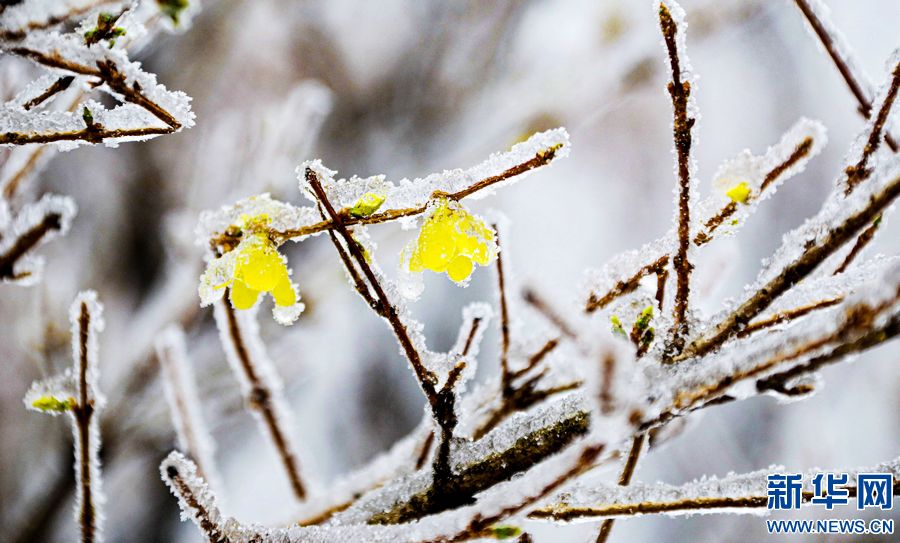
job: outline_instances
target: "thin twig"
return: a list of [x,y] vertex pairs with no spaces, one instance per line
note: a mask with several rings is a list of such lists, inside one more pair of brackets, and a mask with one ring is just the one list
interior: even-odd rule
[[[594,293],[591,293],[585,307],[585,312],[590,313],[603,308],[616,299],[637,289],[641,279],[652,274],[665,277],[667,273],[666,268],[669,261],[669,256],[665,255],[653,262],[646,265],[636,272],[632,277],[618,282],[615,286],[602,296],[598,296]],[[661,297],[659,297],[658,302],[661,310],[662,306]]]
[[713,332],[694,341],[676,360],[702,356],[712,351],[743,330],[751,320],[762,312],[778,297],[808,275],[830,256],[882,213],[900,194],[900,176],[890,182],[879,192],[871,197],[866,207],[850,216],[841,224],[835,227],[818,243],[811,246],[795,260],[786,266],[780,273],[752,295],[720,323],[713,328]]
[[11,200],[18,191],[20,186],[27,176],[34,168],[37,164],[41,156],[48,147],[43,146],[39,146],[30,150],[30,155],[21,168],[15,172],[3,186],[2,199]]
[[570,339],[576,339],[577,335],[571,325],[556,311],[552,308],[550,304],[539,295],[534,289],[525,287],[522,293],[523,300],[544,316],[549,321],[565,336]]
[[[364,491],[357,491],[353,498],[333,506],[313,517],[305,519],[297,523],[302,526],[317,525],[323,523],[334,515],[345,510],[355,503],[364,494],[381,486],[384,481],[379,481]],[[429,431],[416,449],[418,453],[416,454],[415,469],[417,471],[423,468],[430,458],[436,435],[434,431]],[[482,318],[478,317],[473,319],[463,347],[458,354],[461,358],[465,358],[469,353],[482,322]]]
[[30,21],[23,27],[13,30],[4,30],[0,31],[0,40],[9,41],[15,41],[24,39],[30,32],[48,29],[74,20],[88,13],[98,7],[116,2],[113,0],[98,0],[92,3],[72,9],[66,13],[50,17],[45,21]]
[[[749,194],[748,202],[761,196],[765,190],[791,167],[809,154],[814,144],[812,137],[807,137],[797,145],[790,156],[767,173],[762,182],[758,194]],[[738,207],[737,203],[730,201],[718,213],[706,221],[704,225],[706,230],[698,233],[694,239],[694,244],[700,246],[712,240],[712,233],[737,211]]]
[[[795,0],[798,7],[811,26],[858,103],[858,111],[864,118],[868,119],[871,112],[871,98],[863,88],[862,84],[857,80],[857,76],[853,74],[849,64],[843,57],[833,38],[828,32],[822,22],[806,0]],[[898,152],[898,146],[889,133],[884,133],[884,139],[893,152]]]
[[495,233],[495,238],[498,248],[496,265],[498,282],[498,292],[500,308],[500,321],[501,343],[500,361],[501,377],[501,388],[503,396],[508,396],[512,394],[512,375],[509,366],[510,331],[508,307],[506,294],[503,261],[503,252],[500,246],[500,240],[499,229],[495,223],[493,229]]
[[526,364],[521,368],[515,371],[511,375],[512,379],[517,379],[525,375],[539,365],[547,355],[551,353],[560,343],[560,338],[554,338],[547,341],[540,349],[530,356]]
[[[594,507],[573,507],[561,506],[538,509],[529,513],[527,518],[534,519],[561,521],[569,521],[577,519],[596,518],[607,518],[603,525],[611,524],[614,517],[619,517],[649,514],[658,514],[685,511],[705,511],[717,509],[748,508],[761,508],[767,506],[767,496],[749,496],[737,498],[696,498],[679,500],[668,502],[650,502],[618,504]],[[598,538],[598,542],[606,541]],[[812,497],[808,496],[805,501]]]
[[225,298],[220,301],[225,314],[228,337],[232,345],[244,376],[249,384],[246,390],[248,405],[258,411],[281,461],[287,475],[294,494],[301,500],[306,498],[306,490],[300,472],[297,458],[289,446],[285,431],[281,426],[279,418],[275,412],[275,406],[272,400],[272,392],[259,374],[251,357],[245,341],[242,329],[232,306],[227,300],[231,292],[226,292]]
[[[778,354],[751,368],[736,372],[721,379],[715,383],[691,390],[679,392],[676,396],[676,408],[684,409],[721,394],[736,382],[759,376],[781,363],[812,354],[831,345],[854,345],[846,348],[867,348],[873,344],[868,341],[885,341],[896,317],[888,325],[887,331],[883,330],[874,338],[864,340],[870,334],[859,332],[871,329],[875,318],[885,307],[895,303],[900,295],[899,291],[893,300],[874,307],[862,304],[849,308],[844,323],[834,332],[803,344],[783,353]],[[847,340],[855,334],[861,335],[861,338]],[[861,341],[861,345],[855,344]]]
[[[552,148],[536,154],[533,158],[512,167],[497,175],[483,179],[459,191],[452,193],[437,192],[436,196],[456,200],[460,200],[493,185],[548,164],[555,158],[557,150]],[[336,213],[340,218],[341,224],[346,227],[361,224],[367,225],[388,222],[424,213],[428,207],[427,203],[417,207],[393,209],[365,217],[355,217],[342,213]],[[270,232],[270,236],[279,244],[294,238],[318,233],[325,230],[337,228],[336,222],[332,219],[295,229]],[[228,237],[223,234],[219,237],[223,239]]]
[[348,250],[353,257],[369,284],[380,307],[380,314],[388,321],[404,351],[429,402],[433,412],[436,408],[437,398],[436,383],[438,378],[429,370],[425,366],[394,306],[390,301],[371,267],[368,263],[360,246],[349,232],[342,217],[336,212],[327,196],[315,171],[308,167],[304,175],[317,199],[331,219],[331,223],[337,232],[343,239]]
[[129,129],[105,129],[93,130],[87,127],[84,129],[75,131],[42,133],[27,133],[7,132],[0,135],[0,144],[24,145],[34,143],[51,143],[61,141],[71,141],[80,140],[95,143],[112,138],[135,137],[170,134],[176,131],[170,127],[145,127]]
[[778,373],[757,382],[757,390],[762,391],[770,390],[781,391],[786,389],[786,383],[799,377],[810,374],[849,355],[860,352],[890,340],[900,334],[900,316],[894,315],[885,325],[870,332],[858,339],[838,346],[830,352],[816,357],[803,364],[786,371]]
[[609,414],[613,412],[615,407],[614,403],[613,388],[617,360],[612,352],[607,351],[602,354],[601,366],[600,387],[598,397],[601,413],[605,414]]
[[198,408],[200,400],[197,395],[195,379],[191,366],[191,361],[187,356],[184,336],[180,328],[173,328],[161,335],[156,342],[156,352],[163,378],[168,383],[166,396],[169,401],[173,423],[176,429],[180,445],[197,466],[197,473],[211,483],[214,476],[213,455],[206,427]]
[[[380,314],[380,306],[374,298],[365,282],[364,282],[350,256],[345,249],[336,236],[333,230],[328,230],[328,234],[344,266],[351,278],[357,291],[367,304],[372,309]],[[325,218],[324,210],[322,208],[320,203],[319,205],[320,215]]]
[[834,270],[833,275],[837,275],[843,273],[868,244],[873,240],[881,222],[881,216],[879,215],[866,230],[863,231],[857,238],[853,246],[841,264]]
[[[618,481],[618,486],[628,486],[630,483],[646,439],[646,433],[641,433],[634,437],[628,456]],[[604,543],[608,540],[615,522],[615,519],[607,519],[602,524],[595,543]]]
[[68,89],[75,78],[74,76],[64,76],[57,79],[42,93],[34,98],[33,98],[23,105],[24,110],[30,110],[46,101],[53,96]]
[[537,385],[544,376],[544,371],[540,373],[513,387],[507,396],[503,397],[501,404],[497,409],[491,411],[483,423],[474,431],[472,436],[473,440],[479,440],[514,413],[524,411],[545,400],[558,394],[578,389],[583,384],[580,380],[544,389],[537,389]]
[[93,472],[91,433],[90,428],[94,410],[94,400],[89,389],[88,372],[89,358],[89,345],[91,318],[87,303],[82,301],[78,321],[79,340],[78,359],[78,392],[77,405],[72,407],[72,412],[79,436],[78,442],[79,448],[78,454],[79,470],[80,505],[79,518],[82,543],[91,543],[95,540],[97,518],[92,490],[92,478]]
[[841,296],[837,297],[823,300],[795,308],[783,311],[762,320],[752,322],[738,333],[738,337],[745,337],[755,332],[775,326],[782,323],[791,321],[817,310],[827,308],[836,305],[845,299]]
[[673,103],[673,134],[676,151],[679,187],[678,208],[678,248],[672,259],[674,269],[677,277],[672,330],[668,347],[669,353],[676,354],[682,350],[688,330],[687,312],[689,305],[691,264],[688,259],[688,252],[690,245],[690,197],[691,177],[690,170],[692,135],[691,131],[696,120],[688,115],[688,102],[691,90],[691,82],[681,80],[681,69],[676,36],[679,30],[668,9],[664,4],[660,2],[659,13],[660,26],[668,53],[671,70],[672,80],[667,87]]
[[873,127],[866,142],[859,160],[854,164],[845,169],[847,186],[844,194],[849,195],[859,184],[868,179],[873,170],[868,165],[869,161],[878,149],[882,139],[882,135],[886,129],[886,124],[893,105],[900,90],[900,61],[893,68],[888,92],[876,115]]
[[108,86],[110,90],[122,96],[125,100],[141,107],[166,124],[166,128],[143,127],[145,128],[107,130],[102,127],[92,130],[90,126],[83,130],[63,132],[37,133],[26,133],[8,132],[0,135],[0,144],[24,145],[30,143],[48,143],[58,141],[82,140],[97,143],[105,139],[132,136],[142,136],[173,133],[182,127],[181,123],[168,111],[144,95],[138,84],[128,85],[126,77],[112,60],[101,60],[93,67],[63,58],[57,53],[48,54],[35,50],[22,47],[9,48],[9,52],[32,60],[47,67],[65,70],[77,75],[96,77]]
[[210,543],[227,543],[229,540],[219,526],[214,522],[210,513],[203,504],[199,498],[195,496],[191,488],[183,479],[175,466],[170,465],[166,469],[166,473],[179,495],[190,508],[194,510],[198,521],[198,525]]
[[0,279],[17,279],[22,277],[16,275],[14,269],[16,263],[21,258],[38,245],[43,238],[51,232],[60,230],[62,226],[62,215],[54,212],[52,213],[47,213],[39,223],[23,233],[15,240],[10,248],[0,256]]

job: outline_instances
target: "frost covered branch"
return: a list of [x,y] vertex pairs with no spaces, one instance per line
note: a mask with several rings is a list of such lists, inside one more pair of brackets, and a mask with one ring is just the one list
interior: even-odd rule
[[[618,486],[626,487],[630,484],[642,450],[646,440],[646,434],[642,433],[634,438],[625,463],[618,480]],[[616,519],[605,519],[601,526],[595,543],[604,543],[608,540]],[[541,509],[528,515],[533,518]]]
[[72,324],[72,345],[73,367],[60,375],[34,383],[25,398],[25,404],[30,409],[51,414],[68,413],[72,422],[75,445],[76,499],[76,519],[79,524],[82,543],[101,541],[101,524],[103,519],[100,508],[103,501],[101,490],[99,457],[100,441],[98,414],[106,401],[97,388],[98,371],[97,362],[98,341],[97,334],[103,329],[102,308],[94,291],[87,291],[79,294],[70,309],[70,320]]
[[66,233],[75,214],[75,206],[71,199],[65,197],[46,195],[39,202],[25,206],[14,218],[8,216],[9,210],[5,203],[0,200],[0,279],[4,282],[13,282],[32,284],[38,279],[43,263],[39,258],[29,258],[35,248],[56,236]]
[[[34,15],[47,7],[36,1],[25,1],[0,15],[0,51],[28,59],[50,71],[54,76],[37,80],[14,100],[3,105],[0,111],[0,145],[15,145],[59,143],[64,150],[83,143],[115,143],[173,133],[193,125],[194,116],[190,109],[188,97],[182,93],[169,91],[156,81],[156,77],[143,71],[138,63],[130,61],[122,45],[115,45],[119,36],[128,36],[121,41],[133,41],[131,35],[140,36],[146,33],[142,23],[157,19],[161,4],[121,2],[73,2],[67,11]],[[86,102],[68,112],[37,108],[73,85],[83,94],[98,87],[122,103],[110,111],[94,100]],[[74,18],[95,14],[96,21],[90,29],[90,16],[78,31],[64,34],[51,29]],[[122,6],[117,14],[97,11],[108,4]],[[16,21],[34,17],[17,27]]]
[[[395,185],[385,181],[379,176],[367,179],[353,178],[339,184],[346,185],[350,197],[341,199],[343,206],[338,211],[342,224],[346,227],[384,223],[413,217],[425,213],[433,198],[442,197],[457,201],[470,197],[480,197],[503,185],[551,163],[556,159],[567,156],[569,150],[568,135],[562,128],[535,135],[506,153],[491,156],[485,163],[467,170],[455,170],[432,174],[424,178],[412,180],[402,180]],[[270,230],[269,235],[279,244],[289,240],[297,240],[329,230],[338,228],[332,219],[320,220],[319,215],[303,215],[300,219],[303,225]],[[371,185],[376,186],[384,195],[387,208],[373,213],[356,215],[351,214],[351,206]],[[237,245],[237,235],[222,227],[222,231],[210,231],[210,244],[229,250]],[[418,187],[429,187],[431,192],[424,192]]]
[[[795,2],[844,80],[858,104],[858,111],[866,119],[870,118],[872,106],[872,90],[867,77],[858,64],[844,38],[830,19],[829,10],[821,0],[795,0]],[[884,132],[884,139],[892,151],[896,152],[900,149],[890,133]]]
[[182,510],[194,521],[210,543],[226,543],[230,540],[224,533],[220,524],[220,514],[214,499],[205,482],[197,472],[196,465],[178,452],[172,451],[160,466],[160,472],[163,480],[178,499]]
[[[733,474],[720,478],[713,477],[700,479],[680,486],[675,486],[661,483],[651,484],[642,483],[629,488],[605,485],[588,488],[581,486],[561,495],[561,502],[540,508],[529,513],[529,518],[565,522],[603,518],[610,520],[648,514],[681,515],[719,513],[765,514],[768,501],[766,488],[768,476],[773,473],[784,473],[784,467],[774,466],[769,469],[739,475]],[[854,480],[857,473],[889,473],[896,478],[900,472],[900,458],[871,468],[829,470],[833,472],[848,474],[848,480]],[[801,497],[803,505],[809,505],[811,499],[816,496],[811,485],[812,476],[824,470],[814,469],[806,472]],[[857,486],[848,484],[839,486],[839,490],[846,491],[849,498],[856,498]],[[900,494],[900,485],[895,483],[893,490],[895,495]]]
[[674,116],[673,125],[673,133],[677,158],[676,167],[678,180],[677,213],[677,220],[678,243],[676,252],[672,259],[677,279],[673,313],[674,322],[671,333],[669,350],[672,355],[677,354],[683,348],[685,337],[689,330],[687,313],[689,308],[690,276],[693,267],[689,260],[691,220],[692,180],[694,168],[691,155],[692,131],[695,121],[691,111],[696,107],[691,99],[691,82],[688,78],[682,81],[684,75],[690,76],[690,67],[681,65],[680,49],[684,49],[685,37],[684,29],[679,29],[677,20],[683,22],[684,16],[680,6],[676,6],[678,11],[675,19],[667,5],[661,1],[658,8],[660,25],[668,55],[672,78],[667,87],[672,100]]
[[156,340],[155,347],[165,385],[164,390],[178,439],[179,447],[192,458],[197,465],[199,475],[209,481],[218,481],[215,468],[213,444],[201,412],[201,405],[196,386],[196,382],[187,351],[184,334],[180,327],[173,325],[161,333]]
[[288,412],[281,394],[281,384],[258,336],[258,326],[254,315],[240,314],[226,300],[216,304],[214,313],[223,347],[232,370],[239,380],[246,404],[270,440],[282,464],[293,492],[299,500],[306,499],[307,489],[300,472],[299,464],[286,422]]

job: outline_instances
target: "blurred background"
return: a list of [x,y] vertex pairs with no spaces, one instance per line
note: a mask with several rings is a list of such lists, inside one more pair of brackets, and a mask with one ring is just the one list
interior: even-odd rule
[[[198,126],[182,133],[115,149],[85,148],[55,156],[32,190],[72,195],[80,208],[71,233],[39,250],[48,258],[45,280],[36,287],[0,286],[0,530],[9,541],[72,541],[76,529],[72,517],[71,433],[67,422],[26,411],[21,400],[31,381],[71,365],[67,308],[78,290],[94,288],[106,307],[106,329],[101,338],[101,385],[112,406],[102,416],[107,541],[201,541],[194,526],[180,523],[176,503],[158,477],[158,463],[175,445],[152,345],[156,333],[172,321],[185,325],[207,420],[214,434],[227,511],[241,520],[275,524],[290,520],[291,494],[275,455],[246,412],[207,309],[200,310],[196,287],[204,253],[193,236],[198,213],[261,192],[302,204],[293,168],[316,156],[344,176],[383,173],[393,180],[476,164],[535,131],[565,125],[572,136],[572,156],[471,207],[476,212],[500,208],[512,221],[505,243],[514,277],[511,293],[532,285],[572,312],[584,270],[665,233],[672,221],[674,179],[666,67],[656,17],[649,1],[552,0],[498,1],[208,0],[187,34],[160,36],[139,58],[166,86],[192,95]],[[759,155],[801,116],[822,120],[829,132],[829,144],[801,175],[791,180],[750,220],[739,238],[719,239],[704,251],[695,271],[703,308],[712,311],[751,280],[783,234],[817,210],[842,167],[844,152],[864,123],[848,90],[789,0],[684,0],[688,18],[688,51],[699,81],[693,93],[701,112],[694,147],[704,194],[718,165],[747,147]],[[285,385],[305,472],[321,485],[369,460],[411,430],[420,420],[423,400],[389,330],[348,287],[330,241],[323,236],[285,248],[308,309],[295,326],[283,328],[262,317],[263,336]],[[900,348],[895,341],[825,373],[826,385],[808,401],[784,405],[764,397],[698,413],[680,437],[645,457],[635,479],[679,483],[701,476],[758,470],[777,463],[794,470],[874,465],[900,452]],[[830,0],[834,18],[876,85],[898,40],[900,5],[894,0]],[[768,541],[763,520],[750,516],[701,516],[686,519],[640,518],[619,522],[611,541]],[[493,303],[493,273],[479,269],[466,290],[431,273],[424,297],[413,306],[433,350],[446,350],[455,341],[463,304],[482,299]],[[391,224],[371,227],[382,267],[393,273],[400,248],[415,234]],[[588,541],[596,525],[556,527],[525,523],[539,541]],[[898,221],[888,220],[871,252],[900,253]],[[480,372],[496,372],[497,330],[485,337]],[[843,514],[810,507],[800,517]]]

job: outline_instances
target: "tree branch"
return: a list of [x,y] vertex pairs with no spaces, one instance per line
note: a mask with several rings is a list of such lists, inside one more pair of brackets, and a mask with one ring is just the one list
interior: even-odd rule
[[659,12],[660,26],[668,53],[672,78],[667,87],[672,100],[674,114],[673,133],[676,152],[679,187],[678,208],[678,248],[672,260],[677,278],[672,329],[667,350],[672,354],[676,354],[682,350],[688,330],[687,313],[689,305],[690,275],[693,267],[687,258],[690,245],[690,197],[691,177],[690,168],[692,136],[692,128],[696,120],[688,115],[688,102],[691,90],[691,82],[681,80],[681,69],[676,36],[679,30],[666,4],[660,3]]
[[301,500],[306,499],[306,489],[300,474],[299,464],[295,454],[289,447],[287,435],[281,425],[272,398],[273,392],[260,375],[246,345],[244,335],[234,309],[226,299],[231,295],[228,291],[220,302],[225,316],[225,330],[228,340],[232,345],[241,370],[249,385],[244,392],[248,406],[258,412],[278,454],[294,494]]
[[[646,433],[640,433],[633,439],[631,448],[618,481],[618,486],[628,486],[630,483],[646,439]],[[615,522],[615,519],[607,519],[602,524],[595,543],[604,543],[608,540]]]
[[716,349],[729,339],[742,331],[752,319],[767,308],[774,300],[812,272],[824,261],[877,217],[900,195],[900,176],[887,183],[884,189],[872,196],[867,206],[850,216],[828,233],[823,240],[808,247],[806,251],[783,269],[780,273],[752,295],[718,325],[714,327],[713,332],[696,340],[677,357],[675,361],[704,355]]
[[[547,165],[555,158],[558,148],[551,148],[537,154],[531,159],[508,169],[501,173],[481,180],[459,191],[452,193],[445,193],[439,192],[434,195],[455,200],[460,200],[479,191],[537,168]],[[354,217],[344,213],[336,213],[344,227],[360,224],[368,225],[393,221],[423,213],[427,210],[428,203],[418,207],[393,209],[365,217]],[[270,236],[278,243],[282,243],[291,239],[310,235],[331,229],[337,229],[336,220],[332,219],[295,229],[270,232]],[[222,234],[218,238],[225,239],[228,235]]]
[[4,254],[0,255],[0,279],[18,279],[22,276],[17,276],[14,271],[15,265],[20,259],[39,244],[44,237],[53,231],[59,231],[62,227],[62,216],[60,213],[52,212],[46,214],[40,222],[30,229],[21,234]]
[[[867,120],[871,113],[871,99],[851,70],[850,65],[843,57],[841,52],[834,39],[828,32],[823,23],[812,9],[807,0],[794,0],[798,7],[811,26],[858,103],[858,112]],[[889,133],[884,133],[884,139],[893,152],[898,152],[898,146]]]

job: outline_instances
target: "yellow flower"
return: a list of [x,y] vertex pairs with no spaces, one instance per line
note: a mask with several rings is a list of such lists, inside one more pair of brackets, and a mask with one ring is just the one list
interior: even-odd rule
[[285,257],[278,253],[275,243],[268,236],[269,215],[263,213],[252,216],[242,215],[234,228],[241,234],[241,241],[232,251],[212,261],[208,267],[201,284],[209,284],[214,291],[230,287],[230,298],[233,306],[237,309],[248,309],[254,306],[262,292],[271,292],[277,306],[293,306],[297,301],[297,294],[288,273]]
[[435,203],[432,214],[425,220],[410,256],[408,265],[410,271],[418,273],[426,269],[439,273],[446,273],[451,280],[461,283],[468,279],[472,272],[476,263],[483,266],[489,265],[496,257],[497,249],[494,239],[494,232],[480,219],[472,215],[457,202],[439,198]]
[[726,190],[725,194],[735,203],[739,203],[746,204],[750,196],[751,190],[747,183],[742,181]]
[[290,306],[296,303],[296,293],[291,282],[284,257],[278,253],[272,241],[264,233],[247,234],[236,249],[237,253],[234,266],[233,278],[230,282],[232,304],[237,309],[248,309],[254,306],[261,292],[270,292],[278,306]]

